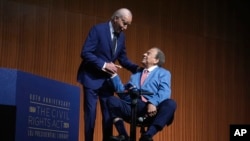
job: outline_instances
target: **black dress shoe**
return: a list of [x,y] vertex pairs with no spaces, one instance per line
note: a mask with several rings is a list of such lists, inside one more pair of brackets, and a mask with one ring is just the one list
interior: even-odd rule
[[129,140],[128,136],[127,139],[124,135],[120,135],[118,136],[112,136],[110,137],[110,141],[129,141]]
[[152,137],[148,135],[142,135],[140,139],[138,140],[141,141],[153,141]]

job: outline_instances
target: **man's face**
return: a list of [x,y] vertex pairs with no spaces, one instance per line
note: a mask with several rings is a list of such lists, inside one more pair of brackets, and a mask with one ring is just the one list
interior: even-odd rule
[[118,33],[119,33],[127,29],[128,25],[130,25],[132,21],[132,17],[130,16],[125,16],[121,17],[115,17],[114,20],[114,31]]
[[159,61],[160,60],[155,58],[157,54],[157,49],[151,48],[153,49],[148,50],[147,52],[143,54],[142,65],[143,63],[144,67],[148,68],[152,66],[157,64]]

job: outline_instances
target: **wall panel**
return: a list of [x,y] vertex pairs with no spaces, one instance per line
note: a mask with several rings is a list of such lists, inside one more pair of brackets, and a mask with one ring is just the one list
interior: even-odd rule
[[[180,0],[160,0],[152,2],[148,1],[143,2],[128,0],[119,0],[114,2],[110,0],[101,1],[95,0],[38,0],[34,1],[30,0],[2,0],[0,3],[0,67],[15,68],[50,78],[80,86],[76,81],[76,72],[81,61],[80,52],[84,41],[91,26],[96,23],[107,21],[110,17],[113,11],[120,7],[127,7],[131,9],[133,13],[133,20],[132,24],[125,33],[128,57],[136,63],[140,64],[143,53],[153,46],[159,46],[166,54],[167,63],[163,66],[170,70],[172,74],[172,96],[178,104],[175,119],[172,125],[166,128],[154,137],[154,140],[165,141],[163,140],[182,141],[220,141],[229,140],[229,124],[250,124],[249,109],[249,68],[249,37],[246,36],[249,31],[248,23],[244,16],[247,11],[243,4],[239,4],[237,1],[211,0],[205,0],[201,1],[195,0],[188,1]],[[102,135],[101,126],[101,117],[99,103],[98,104],[95,134],[95,140],[101,140]],[[79,141],[83,141],[83,108],[81,107],[80,123],[79,134]],[[129,79],[130,73],[122,68],[119,72],[124,83]],[[129,126],[127,123],[126,126],[129,132]],[[81,96],[81,105],[83,104],[83,100]],[[113,134],[118,134],[115,130]]]

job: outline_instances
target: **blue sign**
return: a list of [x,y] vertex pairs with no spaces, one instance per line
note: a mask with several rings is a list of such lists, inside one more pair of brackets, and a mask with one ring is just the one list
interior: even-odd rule
[[71,85],[57,81],[42,77],[19,71],[17,71],[16,85],[16,95],[15,99],[16,105],[16,126],[15,141],[53,141],[78,141],[79,123],[80,97],[80,88],[76,86]]

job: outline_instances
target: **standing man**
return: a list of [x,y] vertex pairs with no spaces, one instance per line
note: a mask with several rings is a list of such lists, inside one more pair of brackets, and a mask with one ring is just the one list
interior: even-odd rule
[[117,59],[119,64],[133,73],[137,70],[138,66],[130,61],[127,57],[125,43],[125,36],[123,32],[131,24],[132,20],[132,14],[130,10],[126,8],[121,8],[114,12],[109,22],[101,23],[96,25],[91,28],[83,46],[81,53],[82,62],[79,68],[77,76],[79,82],[83,85],[84,99],[84,117],[85,141],[93,141],[93,137],[95,124],[96,114],[96,107],[98,98],[101,106],[102,120],[103,141],[107,141],[112,134],[112,122],[110,119],[109,112],[106,103],[107,98],[114,95],[114,90],[107,81],[110,77],[110,74],[116,73],[119,66],[114,64]]

